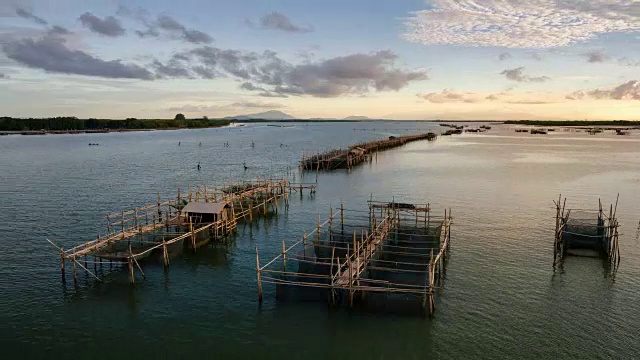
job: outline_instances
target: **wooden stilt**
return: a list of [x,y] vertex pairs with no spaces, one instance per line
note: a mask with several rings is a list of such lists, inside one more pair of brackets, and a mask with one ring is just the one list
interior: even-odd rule
[[73,263],[73,275],[74,285],[78,284],[77,283],[77,269],[76,264],[77,266],[77,261],[75,257],[73,259],[72,257]]
[[65,282],[66,284],[65,269],[65,258],[64,251],[61,247],[60,253],[61,263],[61,275],[63,285]]
[[163,236],[162,240],[163,246],[163,253],[164,267],[167,268],[169,264],[169,258],[166,243],[164,236]]
[[282,240],[282,250],[283,264],[283,268],[286,273],[286,260],[287,262],[286,255],[286,251],[285,240]]
[[256,246],[256,267],[257,275],[258,295],[258,300],[261,305],[262,302],[262,286],[260,270],[259,257],[258,249]]

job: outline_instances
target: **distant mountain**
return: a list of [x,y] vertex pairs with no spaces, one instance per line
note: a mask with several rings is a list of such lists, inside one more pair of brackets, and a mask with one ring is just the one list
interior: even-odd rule
[[343,120],[371,120],[371,119],[365,116],[349,116],[342,119]]
[[252,119],[275,120],[292,120],[297,118],[290,115],[280,111],[274,110],[264,112],[244,115],[239,115],[226,117],[223,119],[232,120],[248,120]]

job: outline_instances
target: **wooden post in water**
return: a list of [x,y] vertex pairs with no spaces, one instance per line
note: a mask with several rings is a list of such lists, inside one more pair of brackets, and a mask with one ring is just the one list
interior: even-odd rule
[[335,296],[334,281],[333,270],[334,266],[335,246],[333,246],[332,249],[331,257],[330,276],[331,286],[330,303],[331,305],[335,305]]
[[193,225],[192,218],[190,215],[189,217],[190,235],[192,243],[193,251],[196,252],[196,244],[195,235],[193,231]]
[[332,243],[332,224],[333,214],[332,207],[330,207],[330,211],[329,226],[329,243]]
[[130,283],[133,284],[135,283],[135,278],[134,274],[133,261],[131,256],[129,256],[128,259],[128,263],[130,279]]
[[111,238],[110,237],[110,218],[108,214],[107,216],[107,239]]
[[286,250],[285,241],[283,238],[282,243],[282,247],[283,265],[283,269],[285,273],[286,271]]
[[307,231],[303,232],[303,258],[307,259],[306,258],[306,239],[307,237],[306,232]]
[[74,255],[72,259],[73,261],[73,273],[74,285],[77,285],[77,260],[75,256]]
[[341,220],[341,231],[343,235],[344,233],[344,209],[342,199],[341,200],[341,214],[340,212]]
[[258,295],[258,299],[260,305],[262,302],[262,287],[260,271],[259,256],[258,249],[256,245],[256,267],[257,275]]
[[125,221],[124,210],[122,210],[121,213],[121,223],[122,235],[122,239],[126,238],[125,237]]
[[65,282],[66,284],[65,269],[65,260],[64,251],[61,247],[60,251],[61,265],[61,275],[63,285]]
[[163,253],[164,267],[167,268],[169,264],[169,258],[166,243],[164,236],[163,236],[162,240],[163,248]]

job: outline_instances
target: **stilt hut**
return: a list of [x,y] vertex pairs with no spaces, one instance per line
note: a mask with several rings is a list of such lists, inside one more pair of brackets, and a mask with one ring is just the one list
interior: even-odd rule
[[230,219],[231,215],[231,208],[229,204],[223,203],[205,203],[189,202],[182,210],[183,216],[188,219],[191,218],[195,224],[202,223],[212,223],[217,221]]

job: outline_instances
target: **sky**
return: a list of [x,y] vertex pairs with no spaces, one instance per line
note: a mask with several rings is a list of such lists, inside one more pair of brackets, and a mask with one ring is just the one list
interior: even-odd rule
[[73,116],[81,118],[173,118],[177,112],[190,117],[220,117],[277,110],[302,118],[341,118],[354,115],[388,119],[514,120],[523,119],[562,120],[640,120],[640,2],[633,0],[273,0],[213,1],[205,0],[0,0],[0,116],[27,117]]

